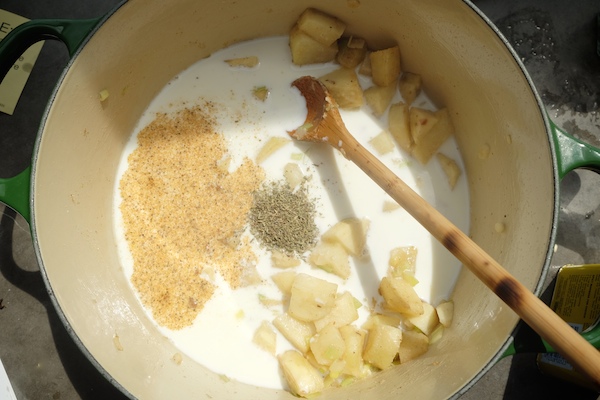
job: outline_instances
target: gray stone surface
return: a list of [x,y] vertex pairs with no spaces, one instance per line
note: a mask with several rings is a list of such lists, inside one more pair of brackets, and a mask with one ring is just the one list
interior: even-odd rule
[[[124,397],[100,375],[74,344],[51,304],[39,273],[27,224],[24,219],[0,205],[0,298],[4,307],[0,312],[0,355],[19,399],[119,399]],[[564,1],[552,0],[480,0],[475,2],[507,37],[523,60],[546,105],[552,119],[570,132],[595,145],[600,147],[600,59],[596,53],[597,21],[600,5],[597,0]],[[561,209],[556,250],[543,299],[548,301],[553,277],[560,266],[569,263],[600,263],[600,177],[589,171],[576,171],[568,175],[561,184]],[[23,170],[29,162],[38,125],[48,98],[61,71],[69,58],[61,43],[47,42],[44,47],[14,116],[0,114],[0,177],[9,177]],[[597,394],[540,373],[535,365],[535,355],[525,354],[503,359],[490,369],[461,399],[597,399]],[[51,2],[12,0],[2,0],[0,7],[30,18],[85,18],[99,16],[111,9],[118,0],[58,0]]]

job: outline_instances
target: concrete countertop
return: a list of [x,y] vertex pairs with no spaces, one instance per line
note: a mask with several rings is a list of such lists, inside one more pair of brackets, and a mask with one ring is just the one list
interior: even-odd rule
[[[79,350],[63,326],[51,303],[39,272],[27,224],[24,219],[11,210],[0,205],[0,352],[0,356],[19,399],[120,399],[125,397],[101,375]],[[479,0],[474,2],[498,27],[521,57],[547,107],[550,116],[560,127],[600,148],[600,58],[596,53],[600,4],[595,0],[569,2],[556,0],[539,1],[533,0]],[[574,171],[561,182],[561,203],[556,251],[542,299],[549,302],[553,279],[559,267],[565,264],[600,263],[600,177],[589,171]],[[46,42],[14,115],[0,114],[0,177],[10,177],[23,170],[29,163],[37,130],[45,107],[57,80],[69,57],[62,43]],[[560,399],[564,398],[597,399],[596,393],[551,377],[542,375],[537,368],[534,353],[505,358],[490,369],[461,399]],[[18,0],[2,0],[0,8],[31,18],[90,18],[102,15],[118,4],[117,0],[30,2]]]

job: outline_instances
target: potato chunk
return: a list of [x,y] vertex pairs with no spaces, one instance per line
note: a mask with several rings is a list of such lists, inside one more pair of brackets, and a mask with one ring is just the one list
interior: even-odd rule
[[259,346],[262,349],[268,352],[273,355],[275,355],[276,349],[276,335],[272,328],[270,324],[265,321],[263,321],[259,327],[255,332],[253,339],[253,342]]
[[273,320],[273,324],[294,347],[305,354],[309,351],[309,340],[315,335],[316,331],[312,323],[300,321],[294,318],[287,313],[283,313]]
[[326,231],[322,236],[322,241],[335,242],[340,243],[351,256],[360,256],[364,250],[364,247],[366,243],[367,235],[370,224],[369,219],[353,218],[347,218],[338,222]]
[[388,86],[396,82],[401,72],[400,55],[400,51],[398,46],[388,48],[370,53],[371,71],[372,78],[374,83],[379,86]]
[[362,356],[366,335],[365,331],[349,325],[340,327],[339,329],[345,344],[345,351],[343,357],[345,364],[343,371],[343,373],[357,377],[363,376],[364,362]]
[[[439,148],[450,136],[454,134],[454,128],[451,121],[449,112],[445,107],[435,112],[435,117],[437,121],[430,129],[421,133],[417,138],[411,130],[415,144],[412,150],[412,154],[417,160],[423,164],[427,163],[433,155],[437,152]],[[412,118],[411,120],[411,127],[412,125]]]
[[343,68],[343,67],[325,75],[320,77],[319,79],[326,87],[341,109],[355,109],[360,107],[364,104],[363,92],[358,80],[356,73],[353,69]]
[[242,67],[251,68],[256,66],[260,63],[258,57],[254,56],[249,56],[247,57],[243,57],[232,59],[225,60],[225,61],[229,66],[236,67]]
[[384,277],[381,281],[379,290],[385,301],[385,304],[390,310],[395,311],[408,316],[415,316],[423,314],[423,303],[412,286],[401,278],[396,278]]
[[330,313],[329,313],[323,318],[313,322],[318,333],[325,327],[329,325],[339,328],[345,325],[348,325],[357,320],[359,316],[357,311],[355,299],[350,292],[344,292],[336,298],[335,303]]
[[364,91],[364,97],[367,103],[371,109],[374,115],[378,117],[382,116],[385,112],[390,104],[392,99],[396,92],[396,86],[392,84],[388,86],[379,86],[375,85],[368,88]]
[[415,316],[409,318],[408,321],[426,335],[430,335],[439,323],[438,315],[435,308],[430,304],[426,302],[422,302],[423,309],[423,313],[419,315]]
[[410,130],[409,106],[405,103],[400,102],[391,105],[388,114],[388,124],[390,132],[400,147],[406,152],[410,153],[414,144]]
[[272,275],[271,278],[282,293],[286,296],[291,296],[291,289],[294,281],[297,274],[295,271],[289,270],[283,272]]
[[342,357],[345,351],[345,344],[342,336],[338,328],[337,328],[330,323],[311,339],[310,344],[310,348],[317,362],[321,365],[328,366]]
[[293,189],[300,185],[304,179],[304,176],[300,168],[297,163],[289,162],[284,167],[284,177],[289,186]]
[[299,273],[294,280],[291,290],[290,302],[288,312],[291,316],[299,320],[308,322],[317,320],[326,316],[331,310],[335,303],[337,288],[337,284],[332,283],[303,273]]
[[436,309],[440,323],[445,327],[450,327],[452,323],[453,319],[454,309],[454,305],[453,301],[446,301],[439,304]]
[[285,378],[290,387],[290,390],[295,394],[301,397],[306,397],[321,392],[324,388],[323,378],[317,369],[313,367],[303,355],[293,349],[285,352],[278,357]]
[[388,272],[391,277],[402,277],[405,270],[414,273],[416,270],[416,260],[418,252],[417,248],[413,246],[403,246],[392,249],[390,252],[389,265]]
[[400,78],[398,85],[400,93],[405,102],[409,105],[413,103],[416,98],[421,92],[422,82],[421,76],[413,73],[408,72],[404,72]]
[[345,38],[341,38],[338,42],[339,49],[335,60],[342,66],[346,68],[354,68],[361,64],[365,58],[367,53],[367,47],[364,39],[352,37],[347,37]]
[[337,41],[330,45],[323,45],[302,31],[295,25],[290,32],[289,42],[293,64],[298,65],[304,65],[329,62],[334,60],[338,50]]
[[396,327],[383,324],[376,324],[368,331],[366,343],[363,355],[364,360],[378,368],[385,369],[391,366],[394,359],[399,350],[400,345],[402,338],[402,330]]
[[426,142],[429,133],[438,121],[438,117],[436,116],[434,111],[429,110],[417,107],[412,107],[409,112],[410,122],[410,131],[412,139],[415,144],[419,143],[420,144]]
[[282,147],[291,141],[286,138],[278,136],[274,136],[269,139],[263,146],[260,150],[256,158],[256,163],[260,164],[263,162],[274,153]]
[[277,268],[285,269],[295,267],[301,264],[299,259],[295,257],[276,250],[272,250],[271,259],[273,266]]
[[383,131],[368,141],[372,145],[379,155],[384,155],[393,151],[395,147],[392,137],[387,131]]
[[404,363],[414,359],[420,356],[428,351],[429,345],[429,337],[422,333],[417,331],[410,330],[408,331],[404,331],[403,334],[399,349],[399,355],[400,363]]
[[309,8],[302,13],[297,22],[298,28],[316,41],[327,46],[331,45],[341,37],[346,27],[345,23],[334,17],[317,10]]
[[455,189],[454,188],[462,172],[459,167],[455,160],[441,153],[437,153],[436,156],[446,176],[451,189]]
[[346,250],[342,244],[336,242],[320,241],[312,250],[308,259],[309,263],[315,267],[320,268],[330,273],[337,275],[343,279],[347,279],[350,275],[350,271],[349,256]]

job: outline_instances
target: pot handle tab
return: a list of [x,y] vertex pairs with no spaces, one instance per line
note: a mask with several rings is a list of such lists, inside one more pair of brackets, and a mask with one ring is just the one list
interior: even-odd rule
[[[504,357],[520,353],[554,353],[555,351],[551,345],[544,340],[531,328],[526,323],[521,323],[517,334],[514,339],[501,356]],[[595,348],[600,349],[600,318],[598,318],[595,323],[583,332],[581,334],[585,340],[592,344]]]
[[[103,17],[98,18],[76,20],[62,19],[48,19],[32,20],[18,26],[6,35],[0,42],[0,83],[18,59],[32,44],[42,40],[53,39],[62,41],[67,47],[70,56],[73,57],[83,42],[99,23]],[[0,178],[0,202],[5,203],[23,216],[30,223],[30,213],[29,202],[31,171],[31,166],[12,178]]]
[[600,149],[590,145],[570,135],[560,128],[554,122],[550,121],[555,148],[559,178],[563,179],[566,174],[577,168],[583,168],[592,170],[596,172],[600,173]]
[[42,40],[53,39],[62,41],[67,47],[70,56],[72,57],[83,42],[93,30],[103,17],[91,19],[47,19],[31,20],[16,27],[10,32],[0,42],[0,82],[25,50],[37,42]]
[[23,216],[28,223],[30,222],[30,214],[29,201],[30,187],[31,167],[29,167],[17,175],[11,178],[0,178],[0,202],[5,203]]

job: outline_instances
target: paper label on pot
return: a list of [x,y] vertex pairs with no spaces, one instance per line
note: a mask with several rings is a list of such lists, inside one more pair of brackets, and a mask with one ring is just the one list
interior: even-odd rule
[[[43,45],[43,42],[38,42],[27,49],[15,63],[11,69],[0,83],[0,111],[10,115],[14,113],[15,108],[29,77],[35,63]],[[28,21],[28,19],[7,11],[0,9],[0,41],[11,31],[18,26]]]

